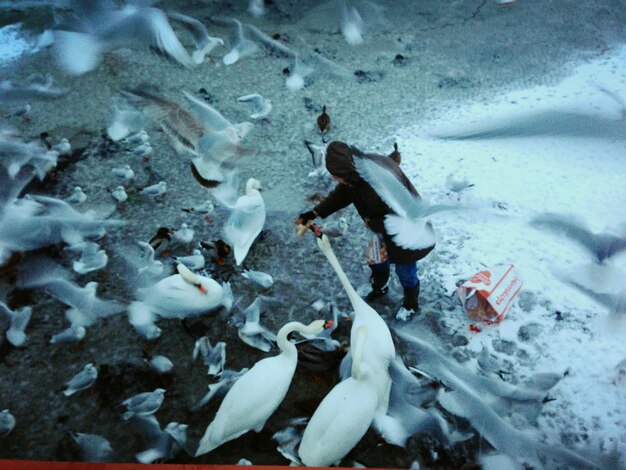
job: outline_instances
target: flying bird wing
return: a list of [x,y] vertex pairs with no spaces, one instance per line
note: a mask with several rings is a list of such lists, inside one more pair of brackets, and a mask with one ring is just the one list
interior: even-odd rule
[[22,270],[20,282],[22,287],[27,288],[43,287],[47,293],[64,303],[78,310],[88,313],[92,313],[99,317],[105,317],[124,310],[125,306],[118,302],[99,299],[95,296],[95,292],[88,287],[81,287],[72,281],[69,272],[53,261],[43,256],[35,256],[25,261],[22,265]]
[[167,16],[181,23],[191,34],[197,47],[202,48],[210,40],[206,26],[197,19],[174,11],[168,11]]
[[187,91],[183,92],[185,96],[191,103],[194,109],[199,115],[205,126],[212,130],[217,131],[231,127],[233,125],[215,109],[208,104],[196,98]]
[[164,132],[168,137],[176,151],[180,154],[184,150],[194,153],[198,151],[198,141],[208,130],[201,122],[179,105],[163,98],[147,90],[138,88],[130,90],[126,90],[122,92],[123,96],[142,107],[147,116],[153,120]]
[[168,21],[166,15],[162,10],[155,8],[141,8],[115,22],[109,29],[102,33],[101,38],[106,41],[120,46],[129,45],[154,47],[160,52],[182,65],[187,67],[192,65],[191,57],[181,43]]
[[369,184],[391,210],[401,217],[411,217],[418,198],[409,191],[400,181],[396,176],[370,159],[362,158],[354,158],[355,167],[360,176]]

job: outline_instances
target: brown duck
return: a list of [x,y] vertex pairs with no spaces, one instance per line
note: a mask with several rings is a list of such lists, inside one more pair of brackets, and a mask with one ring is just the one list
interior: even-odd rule
[[225,258],[230,254],[232,250],[230,246],[222,240],[218,239],[211,242],[203,241],[200,242],[201,247],[206,250],[215,250],[216,255],[213,259],[218,266],[223,266],[225,263]]
[[168,227],[160,227],[152,238],[148,242],[152,248],[156,250],[161,247],[165,243],[171,241],[171,235],[174,230]]
[[398,146],[396,142],[393,144],[394,150],[387,156],[390,158],[394,161],[399,165],[401,162],[401,154],[398,150]]
[[331,124],[331,120],[329,115],[327,114],[326,110],[326,106],[324,105],[322,109],[322,113],[317,117],[317,124],[319,129],[322,134],[323,140],[325,135],[330,128]]

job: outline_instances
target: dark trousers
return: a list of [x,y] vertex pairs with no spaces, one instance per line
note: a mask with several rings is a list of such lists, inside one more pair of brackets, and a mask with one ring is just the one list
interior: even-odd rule
[[[404,288],[411,288],[416,286],[420,283],[417,270],[417,262],[403,264],[399,263],[395,263],[395,270],[401,285]],[[389,276],[390,268],[390,263],[388,259],[384,262],[379,264],[369,264],[370,268],[374,271],[383,275]]]

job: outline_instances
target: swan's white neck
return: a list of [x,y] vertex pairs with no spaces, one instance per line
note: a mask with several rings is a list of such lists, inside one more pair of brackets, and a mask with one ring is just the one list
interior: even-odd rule
[[365,340],[367,335],[367,328],[363,325],[357,328],[355,337],[354,344],[351,344],[352,362],[351,376],[357,379],[360,379],[368,374],[361,368],[361,362]]
[[364,302],[353,287],[348,279],[330,245],[325,246],[327,247],[321,247],[322,252],[326,257],[338,276],[340,281],[342,284],[355,311]]
[[312,325],[305,325],[299,322],[294,321],[286,324],[282,327],[277,334],[277,343],[282,353],[291,354],[297,354],[297,347],[291,342],[288,339],[289,334],[295,331],[305,334],[312,334],[316,333],[320,330]]

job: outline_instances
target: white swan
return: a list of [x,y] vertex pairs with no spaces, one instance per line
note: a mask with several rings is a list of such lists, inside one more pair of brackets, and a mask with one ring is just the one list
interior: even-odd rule
[[386,323],[373,308],[368,305],[358,294],[351,284],[342,268],[333,251],[327,236],[323,235],[317,241],[319,247],[337,274],[346,292],[354,310],[354,319],[351,331],[350,344],[356,344],[356,333],[361,326],[366,326],[368,332],[361,361],[366,364],[375,372],[378,388],[378,412],[385,414],[388,407],[391,384],[391,380],[388,369],[391,362],[395,357],[395,347],[388,327]]
[[177,264],[178,273],[161,280],[151,287],[138,290],[143,302],[162,318],[183,318],[204,313],[222,305],[229,310],[232,305],[232,293],[228,284],[221,285],[211,278],[195,274],[182,264]]
[[252,244],[263,228],[265,222],[266,214],[265,203],[259,191],[261,184],[258,180],[251,178],[246,182],[246,193],[238,198],[228,219],[224,227],[224,235],[226,239],[233,248],[236,264],[240,265],[244,260]]
[[361,362],[364,352],[364,347],[368,332],[366,325],[360,325],[353,336],[355,341],[352,345],[352,373],[351,377],[337,384],[322,401],[314,413],[305,429],[299,448],[298,453],[303,463],[308,466],[327,466],[338,463],[364,436],[373,420],[378,404],[377,380],[374,371],[365,363]]
[[195,455],[199,456],[209,452],[226,442],[234,439],[251,430],[260,432],[269,418],[283,401],[292,380],[297,364],[298,355],[296,346],[287,339],[290,333],[296,331],[301,333],[314,334],[322,332],[327,323],[323,320],[317,320],[307,325],[297,322],[289,322],[280,329],[277,335],[277,343],[282,352],[278,355],[260,360],[234,384],[225,397],[218,410],[213,421],[208,426]]

